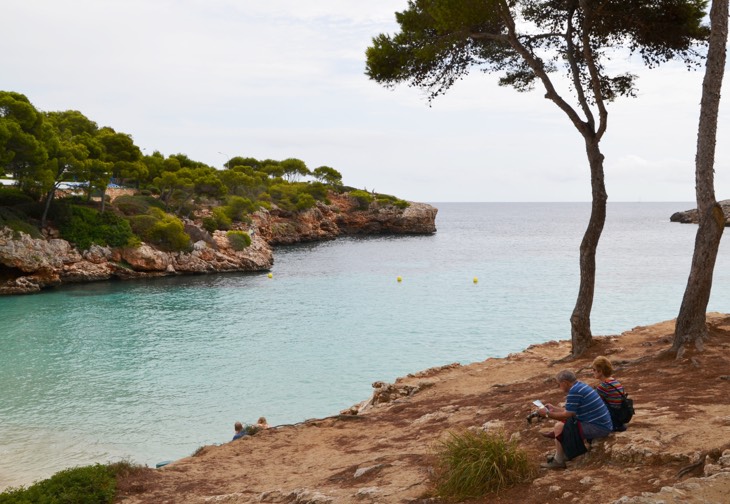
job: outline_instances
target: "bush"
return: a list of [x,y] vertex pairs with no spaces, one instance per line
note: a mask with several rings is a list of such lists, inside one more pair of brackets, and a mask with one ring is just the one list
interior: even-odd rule
[[369,206],[373,199],[372,195],[366,191],[360,190],[354,190],[349,193],[349,196],[354,199],[360,210],[366,210]]
[[249,234],[245,232],[239,231],[228,231],[227,236],[229,243],[233,249],[237,251],[241,251],[251,245],[251,238]]
[[297,210],[300,211],[305,210],[314,206],[315,206],[316,202],[315,198],[309,194],[301,194],[298,198],[296,205]]
[[407,208],[410,204],[406,201],[398,198],[394,196],[382,194],[378,194],[376,200],[378,204],[385,205],[391,205],[401,209]]
[[237,196],[232,196],[228,198],[227,205],[223,207],[224,211],[229,218],[234,221],[242,221],[248,213],[255,211],[256,208],[250,199]]
[[534,477],[535,471],[525,452],[519,449],[516,442],[506,440],[504,433],[480,432],[467,431],[459,433],[449,432],[447,439],[440,442],[434,475],[436,494],[440,497],[461,500],[481,497],[530,480]]
[[0,186],[0,206],[13,206],[24,203],[30,203],[34,202],[34,199],[24,193],[17,187],[10,187]]
[[218,225],[217,221],[214,217],[210,216],[207,216],[202,219],[202,226],[207,232],[212,233],[218,229]]
[[224,230],[230,229],[232,222],[231,218],[227,214],[225,208],[221,207],[214,208],[212,213],[213,217],[216,221],[217,225],[217,229]]
[[114,202],[114,206],[125,215],[137,215],[146,214],[150,208],[157,208],[164,209],[164,203],[154,197],[149,195],[145,196],[141,195],[123,195],[116,198]]
[[27,234],[34,238],[41,238],[42,235],[38,228],[32,224],[27,216],[20,211],[5,207],[0,207],[0,228],[6,226],[14,231],[14,238],[19,238],[19,231]]
[[71,205],[61,214],[59,230],[63,238],[73,243],[81,250],[86,250],[93,244],[116,247],[132,246],[138,243],[128,221],[109,211],[101,213],[91,208],[75,205]]
[[27,488],[10,489],[0,495],[0,504],[26,504],[37,503],[60,504],[101,504],[112,503],[116,492],[116,482],[114,469],[109,466],[97,464],[92,466],[78,467],[61,471],[46,480],[38,482]]
[[190,236],[185,232],[183,223],[176,217],[166,213],[157,208],[151,208],[147,215],[134,216],[129,219],[131,227],[134,231],[143,241],[156,246],[162,250],[171,251],[179,251],[188,249],[190,246]]

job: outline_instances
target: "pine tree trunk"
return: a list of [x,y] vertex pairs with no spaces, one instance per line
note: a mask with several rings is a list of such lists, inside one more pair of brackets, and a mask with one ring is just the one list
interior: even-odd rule
[[714,185],[714,165],[717,125],[721,92],[726,56],[726,48],[728,33],[728,0],[714,0],[710,11],[711,31],[702,95],[698,133],[696,160],[696,195],[699,221],[690,273],[677,319],[672,350],[677,353],[677,357],[681,357],[688,344],[693,343],[698,350],[702,349],[703,341],[707,334],[706,313],[711,291],[714,268],[725,221],[723,213],[715,198]]
[[572,356],[577,357],[592,345],[592,337],[590,325],[590,318],[594,297],[597,247],[605,223],[607,195],[605,187],[603,164],[604,157],[600,151],[598,144],[591,139],[586,139],[586,148],[591,174],[592,200],[591,216],[580,246],[580,283],[578,295],[571,318]]

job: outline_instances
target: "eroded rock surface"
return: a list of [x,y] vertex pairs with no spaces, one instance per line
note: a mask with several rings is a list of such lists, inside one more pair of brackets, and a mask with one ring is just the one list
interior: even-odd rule
[[[670,217],[670,221],[673,222],[697,224],[699,221],[697,208],[688,210],[677,212]],[[725,225],[726,227],[730,226],[730,200],[725,200],[718,202],[722,209],[725,217]]]

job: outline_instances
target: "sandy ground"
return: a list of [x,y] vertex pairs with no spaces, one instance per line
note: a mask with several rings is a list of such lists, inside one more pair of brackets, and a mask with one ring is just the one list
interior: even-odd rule
[[562,368],[572,368],[584,382],[595,385],[589,365],[596,355],[608,355],[617,367],[616,375],[635,401],[636,415],[626,430],[596,444],[591,452],[568,463],[567,470],[538,470],[536,480],[475,502],[718,503],[730,503],[730,314],[709,314],[711,333],[703,352],[688,352],[678,361],[664,351],[670,347],[674,321],[634,329],[618,336],[597,336],[589,352],[579,359],[561,362],[570,352],[570,341],[552,342],[530,347],[523,352],[466,366],[452,365],[425,371],[396,380],[395,388],[411,394],[367,408],[360,415],[340,415],[272,429],[220,446],[211,446],[163,468],[143,470],[120,481],[120,503],[301,503],[432,503],[430,479],[435,445],[450,432],[488,424],[516,436],[537,467],[552,450],[552,442],[538,433],[549,428],[547,422],[527,424],[526,418],[535,398],[556,404],[564,400],[552,377]]

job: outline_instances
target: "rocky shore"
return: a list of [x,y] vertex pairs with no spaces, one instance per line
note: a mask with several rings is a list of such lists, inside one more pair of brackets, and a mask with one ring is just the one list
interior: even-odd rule
[[296,425],[280,426],[223,445],[202,447],[195,454],[164,467],[139,471],[121,480],[119,501],[126,504],[155,503],[295,503],[299,504],[376,503],[435,503],[430,486],[434,450],[450,431],[465,429],[496,429],[517,442],[537,466],[552,449],[552,442],[539,434],[549,426],[546,422],[526,422],[534,398],[559,404],[564,398],[554,382],[555,373],[565,367],[575,370],[580,379],[594,386],[590,365],[597,355],[607,355],[617,367],[616,373],[635,402],[636,414],[628,429],[595,443],[589,453],[569,462],[566,471],[538,470],[537,477],[531,482],[473,503],[568,503],[591,502],[626,504],[667,503],[726,503],[730,494],[730,351],[730,314],[708,314],[710,334],[703,352],[689,351],[678,360],[668,353],[675,321],[635,328],[620,335],[597,337],[585,356],[568,361],[570,341],[555,341],[529,347],[523,352],[466,365],[451,364],[402,377],[393,383],[375,382],[373,397],[329,418],[309,420]]
[[[676,212],[670,216],[670,221],[674,222],[696,224],[699,222],[697,208],[684,211]],[[730,226],[730,200],[724,200],[718,202],[722,209],[725,217],[725,225],[726,227]]]
[[330,205],[319,203],[311,209],[297,213],[288,213],[278,209],[259,211],[253,215],[253,224],[245,229],[251,234],[252,244],[240,252],[232,249],[224,231],[217,231],[212,234],[203,229],[199,221],[185,220],[185,230],[194,241],[190,252],[164,252],[144,243],[138,248],[111,248],[93,245],[89,250],[81,251],[59,237],[54,230],[46,231],[46,239],[35,239],[24,233],[14,233],[10,228],[0,228],[0,294],[27,294],[63,284],[187,274],[204,274],[230,272],[267,271],[274,265],[273,246],[333,239],[341,235],[392,234],[430,234],[436,232],[435,221],[437,208],[421,203],[411,203],[405,210],[390,205],[384,206],[374,205],[363,211],[348,196],[334,196]]

